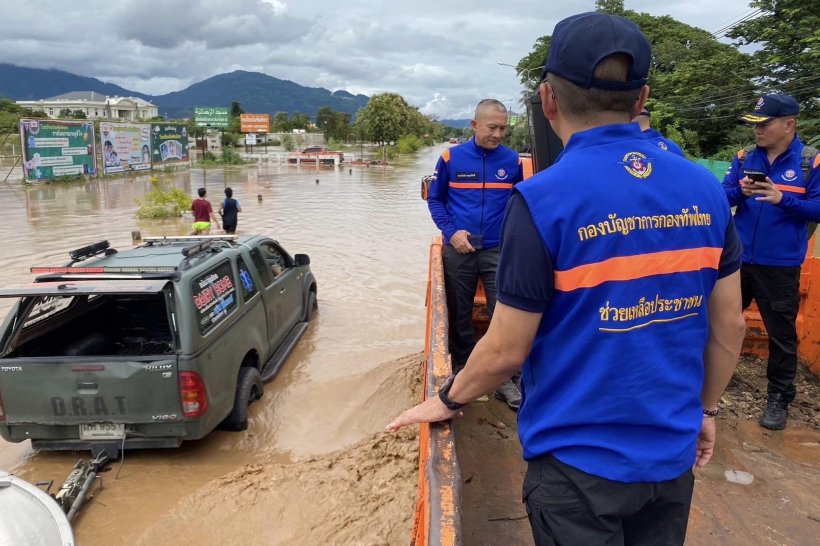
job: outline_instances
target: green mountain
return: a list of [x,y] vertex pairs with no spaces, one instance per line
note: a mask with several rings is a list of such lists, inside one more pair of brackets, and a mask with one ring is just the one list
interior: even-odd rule
[[190,117],[195,106],[230,106],[231,101],[238,101],[244,111],[251,113],[268,113],[273,116],[278,112],[303,113],[314,117],[321,107],[326,106],[335,111],[354,114],[368,103],[369,98],[364,95],[353,95],[344,91],[331,92],[327,89],[305,87],[288,80],[282,80],[259,72],[236,71],[231,73],[221,74],[190,86],[185,90],[155,97],[153,102],[159,106],[161,115],[167,111],[171,117]]
[[0,96],[16,100],[37,100],[51,97],[75,91],[92,91],[111,96],[132,96],[150,100],[151,96],[127,90],[114,84],[106,83],[94,78],[81,76],[55,69],[33,69],[10,64],[0,63]]
[[302,113],[314,117],[321,107],[326,106],[335,111],[354,114],[368,102],[369,98],[364,95],[355,95],[341,90],[333,92],[323,88],[304,87],[291,81],[279,79],[262,73],[241,71],[218,75],[190,86],[184,90],[156,96],[136,92],[92,78],[81,76],[58,70],[33,69],[7,64],[0,64],[0,96],[18,100],[34,100],[47,98],[73,91],[92,91],[113,96],[133,96],[147,100],[158,106],[161,115],[173,118],[190,117],[195,106],[230,106],[232,101],[238,101],[244,111],[251,113],[270,113],[273,117],[277,112]]

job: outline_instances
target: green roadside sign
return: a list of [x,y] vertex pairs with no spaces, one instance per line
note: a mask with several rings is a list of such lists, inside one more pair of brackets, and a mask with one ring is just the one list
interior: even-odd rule
[[225,107],[194,107],[194,113],[195,125],[199,127],[226,128],[229,126],[229,108]]

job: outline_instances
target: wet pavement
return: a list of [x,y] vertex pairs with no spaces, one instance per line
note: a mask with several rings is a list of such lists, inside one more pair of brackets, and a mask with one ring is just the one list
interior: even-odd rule
[[[820,527],[820,430],[791,422],[785,431],[769,431],[760,427],[754,419],[722,418],[718,420],[717,446],[713,458],[707,467],[695,471],[695,486],[686,543],[693,546],[805,545],[818,544]],[[521,501],[521,485],[526,468],[517,437],[514,413],[501,402],[491,397],[487,402],[471,404],[456,423],[456,444],[463,482],[462,495],[463,538],[465,546],[527,545],[533,543],[524,505]]]

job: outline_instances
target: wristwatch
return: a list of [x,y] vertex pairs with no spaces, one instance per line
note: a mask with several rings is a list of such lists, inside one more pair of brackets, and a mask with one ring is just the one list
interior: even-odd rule
[[444,405],[449,409],[454,411],[465,407],[468,403],[458,403],[453,401],[448,397],[450,389],[455,379],[455,375],[450,375],[445,380],[438,393],[439,398]]

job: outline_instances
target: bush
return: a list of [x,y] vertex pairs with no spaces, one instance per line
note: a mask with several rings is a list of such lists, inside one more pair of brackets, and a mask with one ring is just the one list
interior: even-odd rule
[[269,142],[270,147],[271,146],[281,146],[282,144],[280,140],[278,139],[274,139]]
[[145,195],[144,199],[137,198],[136,201],[139,206],[136,214],[137,218],[146,219],[169,218],[182,216],[190,210],[192,198],[180,189],[174,187],[169,188],[167,184],[159,180],[155,175],[150,178],[151,190]]
[[245,162],[239,155],[236,151],[227,148],[223,148],[222,163],[232,165],[244,164]]
[[293,151],[294,149],[294,143],[293,138],[289,135],[287,134],[283,136],[282,143],[286,151]]
[[418,136],[411,134],[400,137],[396,145],[397,152],[400,154],[405,154],[412,153],[418,150],[422,147],[422,143]]

